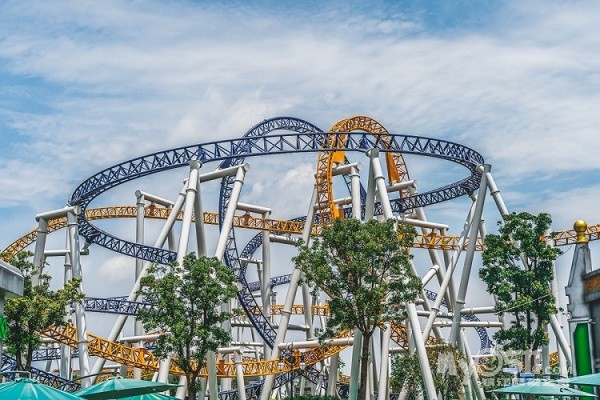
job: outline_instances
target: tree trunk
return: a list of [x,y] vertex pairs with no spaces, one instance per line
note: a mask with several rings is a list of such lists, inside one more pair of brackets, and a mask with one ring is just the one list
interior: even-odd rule
[[367,333],[363,332],[363,339],[361,347],[361,357],[360,376],[359,385],[358,400],[367,400],[367,395],[366,388],[367,390],[368,372],[368,364],[370,343],[372,332]]
[[192,373],[186,373],[187,395],[188,400],[196,400],[196,391],[194,378]]
[[27,351],[25,363],[25,370],[28,371],[31,369],[31,365],[33,356],[33,346],[31,342],[29,342],[27,347]]
[[22,353],[19,351],[20,352],[16,352],[15,356],[16,360],[16,366],[17,370],[22,371],[26,370],[24,369],[22,361],[23,359]]

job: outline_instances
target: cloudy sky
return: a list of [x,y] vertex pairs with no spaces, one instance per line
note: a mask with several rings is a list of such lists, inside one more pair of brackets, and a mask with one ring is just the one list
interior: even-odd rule
[[[37,213],[63,207],[75,187],[89,176],[113,164],[151,152],[179,146],[239,136],[262,119],[284,115],[306,119],[325,130],[340,119],[360,113],[381,122],[390,132],[435,137],[459,142],[480,152],[488,163],[511,211],[551,212],[555,230],[567,229],[580,217],[592,224],[599,223],[600,172],[597,154],[600,144],[600,3],[587,1],[381,1],[221,2],[201,1],[78,1],[3,1],[0,6],[0,243],[4,247],[33,227]],[[249,198],[273,207],[282,206],[281,215],[290,216],[284,208],[306,194],[315,158],[273,162],[269,173],[255,172],[266,180],[246,187]],[[453,233],[458,234],[467,211],[461,203],[445,206]],[[418,182],[437,182],[416,162],[408,168]],[[113,273],[125,261],[116,257],[101,261],[104,269]],[[153,187],[162,194],[174,198],[186,171],[180,171],[173,193]],[[497,214],[486,218],[491,227],[498,218]],[[132,193],[121,204],[135,202]]]

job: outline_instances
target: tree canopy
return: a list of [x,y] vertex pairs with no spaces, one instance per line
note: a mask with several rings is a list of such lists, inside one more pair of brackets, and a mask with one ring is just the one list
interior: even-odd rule
[[499,233],[487,235],[484,242],[483,267],[478,274],[486,284],[488,292],[496,296],[496,313],[500,315],[512,315],[509,329],[498,330],[494,337],[505,349],[518,350],[535,350],[548,343],[547,325],[552,317],[558,310],[555,305],[556,300],[551,288],[554,272],[553,263],[562,252],[548,244],[546,239],[552,222],[550,214],[544,213],[534,215],[524,212],[506,215],[503,221],[499,223]]
[[377,327],[383,328],[385,322],[394,320],[400,322],[405,316],[404,304],[415,300],[421,290],[421,280],[413,273],[408,250],[414,241],[415,229],[406,225],[400,225],[397,230],[394,221],[380,222],[374,219],[364,223],[353,219],[336,219],[332,225],[323,229],[322,238],[314,240],[310,245],[299,243],[299,253],[294,259],[296,266],[302,270],[307,281],[325,293],[329,298],[330,317],[322,338],[332,337],[342,330],[357,328],[363,335],[359,398],[366,399],[365,384],[366,380],[370,338]]
[[159,330],[165,333],[158,338],[155,354],[162,358],[173,356],[172,361],[184,372],[187,379],[189,400],[196,400],[196,393],[199,388],[198,377],[208,352],[228,345],[231,340],[230,334],[220,326],[238,312],[223,312],[219,307],[237,295],[237,289],[233,272],[216,258],[198,257],[193,253],[184,257],[182,265],[175,263],[169,266],[163,265],[154,265],[148,271],[148,275],[142,279],[140,293],[146,302],[153,303],[153,307],[142,310],[138,315],[146,330]]
[[[436,389],[441,395],[441,399],[456,399],[464,397],[463,389],[463,385],[465,378],[465,373],[468,369],[467,362],[464,356],[455,346],[445,343],[439,343],[428,346],[427,353]],[[424,386],[418,357],[413,353],[403,353],[392,358],[392,370],[390,384],[392,390],[399,392],[404,388],[413,399],[424,394]]]
[[34,350],[38,348],[41,343],[41,337],[39,332],[52,325],[64,325],[71,304],[82,300],[83,296],[79,290],[80,280],[72,280],[68,282],[60,289],[54,291],[50,289],[51,276],[44,274],[39,275],[39,284],[35,287],[32,282],[32,275],[38,273],[29,259],[34,255],[28,251],[22,251],[11,255],[3,254],[2,258],[20,270],[24,278],[24,291],[22,297],[7,299],[4,306],[4,313],[8,324],[8,328],[6,344],[8,353],[15,356],[18,370],[30,370]]

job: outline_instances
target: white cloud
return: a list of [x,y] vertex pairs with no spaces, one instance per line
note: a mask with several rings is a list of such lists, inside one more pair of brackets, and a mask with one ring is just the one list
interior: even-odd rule
[[[109,0],[100,2],[3,2],[0,8],[0,78],[4,78],[0,106],[0,131],[6,143],[0,164],[1,236],[13,239],[22,216],[22,234],[31,229],[34,213],[62,207],[68,195],[83,179],[110,165],[151,152],[173,147],[239,136],[261,120],[280,115],[298,116],[326,129],[340,119],[357,114],[371,115],[394,133],[408,133],[454,140],[477,150],[494,166],[493,173],[510,210],[550,211],[553,215],[556,229],[567,229],[578,217],[597,224],[598,173],[597,150],[600,146],[600,102],[599,7],[596,3],[530,1],[503,3],[490,27],[469,29],[459,24],[448,30],[382,4],[373,12],[361,4],[341,2],[304,10],[300,3],[291,10],[241,3],[236,5],[157,1],[123,2]],[[287,156],[253,160],[241,201],[272,207],[274,217],[295,217],[305,212],[312,189],[315,156]],[[133,261],[120,256],[105,256],[99,264],[98,291],[102,281],[127,286],[133,274]],[[434,222],[452,221],[450,233],[458,233],[466,216],[468,202],[464,199],[427,210]],[[422,188],[435,188],[451,174],[422,165],[419,159],[409,159],[409,170]],[[173,199],[180,186],[181,172],[172,193],[160,178],[148,190]],[[487,225],[493,225],[498,217],[489,199]],[[118,189],[104,199],[118,205]],[[207,202],[207,209],[215,210],[215,202]],[[122,202],[131,204],[131,193]]]
[[[109,258],[99,265],[99,267],[95,274],[102,278],[104,282],[111,284],[120,283],[124,283],[124,281],[130,281],[132,285],[135,277],[135,260],[125,256],[117,255]],[[91,285],[96,289],[98,289],[100,285]],[[130,293],[120,294],[121,295],[127,295]]]

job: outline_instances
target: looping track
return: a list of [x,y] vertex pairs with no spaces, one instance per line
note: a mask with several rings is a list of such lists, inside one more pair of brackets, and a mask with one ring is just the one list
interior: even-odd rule
[[[400,199],[391,200],[392,212],[399,214],[411,209],[442,202],[474,192],[478,187],[481,176],[479,168],[485,163],[480,154],[467,147],[447,141],[406,135],[390,134],[377,122],[367,117],[355,117],[342,120],[332,128],[333,132],[325,133],[311,123],[295,118],[283,117],[263,121],[247,132],[242,138],[210,142],[153,153],[112,166],[92,176],[77,187],[70,198],[69,205],[79,207],[79,233],[90,243],[94,243],[113,251],[140,259],[167,264],[176,259],[176,253],[165,249],[137,244],[119,238],[93,225],[94,213],[88,207],[96,197],[114,187],[139,178],[175,168],[187,166],[191,160],[198,160],[204,164],[220,161],[219,169],[243,164],[245,158],[278,154],[319,152],[326,160],[325,179],[321,183],[328,186],[326,202],[333,204],[331,180],[333,162],[342,162],[345,152],[363,152],[375,148],[386,154],[389,178],[393,183],[409,179],[402,154],[410,154],[442,159],[464,166],[467,171],[466,177],[437,189],[414,195],[402,191]],[[235,240],[235,231],[231,228],[223,260],[236,274],[241,287],[238,297],[249,319],[269,346],[274,346],[275,331],[260,310],[245,276],[246,263],[241,262]],[[143,368],[154,368],[155,360],[142,349],[137,352],[129,348],[115,349],[113,344],[95,336],[90,345],[90,353]],[[277,372],[278,385],[290,379],[289,373],[275,368],[272,361],[258,362],[256,367],[245,366],[247,376],[260,376]],[[219,213],[213,217],[214,223],[223,224],[225,209],[231,195],[233,177],[222,179]],[[50,336],[71,344],[76,337],[71,326],[45,332]],[[243,258],[250,257],[259,245],[261,238],[259,233],[240,253]],[[401,345],[406,345],[406,333],[402,327],[394,327],[394,339]],[[327,356],[318,350],[305,353],[311,365]],[[319,380],[319,372],[311,367],[301,373],[315,383]],[[347,217],[353,212],[349,206],[337,211]],[[375,215],[382,215],[382,207],[378,203],[375,207]],[[299,218],[294,226],[291,230],[301,227],[303,220]],[[280,129],[293,133],[272,134]],[[331,217],[321,217],[321,223],[327,223]],[[232,376],[227,371],[220,371],[221,376]],[[297,370],[297,366],[291,366],[289,370]],[[13,249],[23,245],[21,241]]]
[[[380,123],[369,117],[363,116],[355,116],[338,122],[330,129],[331,133],[327,135],[326,141],[323,145],[325,151],[319,153],[317,159],[316,187],[317,191],[317,202],[319,206],[320,223],[329,224],[335,219],[343,215],[338,206],[334,205],[333,186],[333,169],[335,165],[345,163],[345,151],[341,150],[333,151],[326,151],[331,148],[343,148],[346,141],[345,132],[363,131],[372,134],[375,139],[381,142],[385,148],[389,148],[391,140],[389,133]],[[402,153],[386,153],[388,176],[390,183],[396,183],[408,180],[409,176]],[[407,191],[402,191],[400,197],[406,197],[410,195]]]
[[[81,206],[80,223],[80,233],[88,241],[125,255],[167,264],[175,259],[175,252],[137,244],[120,239],[92,225],[85,217],[85,210],[94,198],[113,187],[138,178],[171,169],[188,165],[190,160],[197,159],[204,164],[215,161],[225,161],[225,167],[241,155],[250,156],[323,151],[324,133],[296,133],[290,134],[263,136],[219,141],[174,149],[148,155],[125,162],[106,169],[84,181],[74,192],[69,203]],[[458,144],[441,140],[413,136],[389,134],[389,143],[384,143],[380,138],[372,137],[368,133],[331,133],[330,135],[345,135],[345,141],[338,147],[327,148],[328,151],[365,151],[374,147],[385,152],[421,155],[452,161],[468,168],[469,175],[461,180],[431,191],[391,201],[393,211],[399,213],[409,209],[438,203],[471,193],[477,189],[481,174],[477,168],[485,162],[480,154],[469,148]],[[382,214],[380,205],[374,212]]]
[[[171,169],[187,166],[191,160],[198,160],[204,164],[220,161],[219,169],[243,164],[246,157],[294,153],[318,153],[316,180],[319,212],[313,234],[318,234],[321,227],[338,217],[351,217],[352,207],[338,207],[333,201],[333,172],[336,165],[346,163],[345,152],[364,152],[374,148],[385,154],[389,183],[408,181],[409,177],[403,155],[408,154],[437,158],[459,164],[466,168],[468,175],[462,179],[431,191],[413,195],[406,189],[400,189],[400,199],[390,199],[393,213],[400,214],[412,209],[446,201],[473,192],[478,188],[481,177],[480,169],[484,162],[480,154],[467,147],[447,141],[406,135],[391,134],[378,122],[368,117],[356,116],[339,121],[328,132],[324,132],[314,125],[296,118],[284,117],[266,120],[253,127],[240,139],[223,140],[172,149],[150,154],[112,166],[85,180],[72,194],[68,205],[80,206],[79,217],[80,234],[90,243],[95,243],[116,252],[152,262],[169,263],[175,259],[176,253],[164,249],[141,245],[118,238],[94,226],[90,221],[106,218],[134,217],[137,212],[135,207],[119,207],[87,208],[97,196],[123,183]],[[274,347],[275,331],[257,303],[253,293],[257,284],[246,282],[247,263],[240,260],[251,258],[262,242],[262,232],[255,236],[239,254],[233,227],[229,233],[223,261],[235,272],[241,288],[237,296],[249,319],[267,345]],[[135,349],[88,334],[90,354],[140,368],[154,370],[158,369],[158,360],[146,349]],[[305,224],[303,217],[287,221],[247,216],[234,216],[233,226],[277,232],[300,234]],[[247,360],[244,364],[244,376],[259,377],[270,374],[278,374],[276,387],[289,380],[300,369],[296,362],[280,369],[276,360],[255,361]],[[230,176],[222,179],[218,213],[204,213],[204,223],[222,225],[226,208],[231,196],[234,178]],[[309,367],[342,350],[339,346],[308,351],[303,354],[309,368],[300,372],[313,382],[319,382],[319,371]],[[450,249],[457,247],[457,238],[433,234],[425,236],[420,235],[413,247]],[[75,327],[69,326],[49,328],[44,334],[73,347],[78,346]],[[37,232],[33,231],[10,245],[5,251],[12,253],[22,249],[35,240]],[[572,244],[576,236],[575,231],[569,230],[554,234],[553,238],[556,246]],[[139,307],[151,305],[131,302],[123,312],[124,300],[113,299],[116,312],[134,315]],[[407,342],[406,330],[401,326],[393,325],[392,339],[404,348]],[[165,208],[149,206],[145,210],[145,218],[167,218],[169,211]],[[218,366],[218,375],[222,377],[235,377],[234,364],[221,362]],[[477,328],[483,349],[492,344],[484,328]],[[587,234],[590,240],[600,239],[600,224],[588,228]],[[66,227],[65,219],[52,221],[48,231]],[[274,278],[272,285],[289,283],[289,275]],[[326,315],[326,307],[315,310],[315,315]],[[375,207],[375,215],[382,215],[382,207],[378,203]],[[235,398],[235,394],[222,393],[220,398]],[[303,313],[303,306],[294,306],[293,312]],[[426,297],[434,299],[436,294],[426,290]],[[284,134],[272,134],[280,130],[292,132]],[[476,316],[465,316],[468,320],[477,321]],[[182,372],[172,367],[171,372],[177,374]],[[273,306],[273,315],[281,311]],[[364,204],[364,189],[361,188],[361,195]],[[482,243],[478,240],[477,249],[481,249]]]
[[[325,134],[315,126],[305,121],[293,118],[275,118],[261,123],[251,129],[241,139],[225,140],[168,150],[133,159],[106,169],[84,181],[71,195],[70,205],[80,205],[79,226],[80,234],[90,243],[94,243],[119,253],[154,262],[168,263],[176,259],[176,253],[163,249],[132,243],[116,237],[97,228],[86,219],[86,209],[95,197],[115,186],[145,176],[179,167],[187,166],[190,161],[196,159],[204,164],[221,160],[220,168],[243,164],[244,157],[279,154],[325,151],[329,152],[354,151],[364,152],[375,147],[386,153],[422,155],[451,161],[466,167],[469,173],[467,177],[435,190],[394,200],[391,209],[399,214],[408,209],[430,205],[471,193],[477,189],[481,174],[478,169],[483,163],[483,157],[473,150],[458,144],[441,140],[402,135],[385,135],[385,141],[378,135],[336,132]],[[235,231],[231,229],[223,260],[237,275],[242,287],[238,295],[241,304],[254,326],[269,346],[274,346],[275,332],[258,307],[241,271],[245,270],[239,258],[235,238]],[[231,194],[233,177],[223,179],[221,186],[219,225],[223,222],[225,206]],[[318,381],[318,371],[310,369],[303,372],[311,381]],[[276,130],[288,130],[296,133],[275,135],[270,133]],[[375,214],[382,214],[381,206],[375,206]],[[284,373],[277,378],[287,379]],[[326,144],[327,137],[330,144]],[[352,212],[347,208],[345,212]]]

